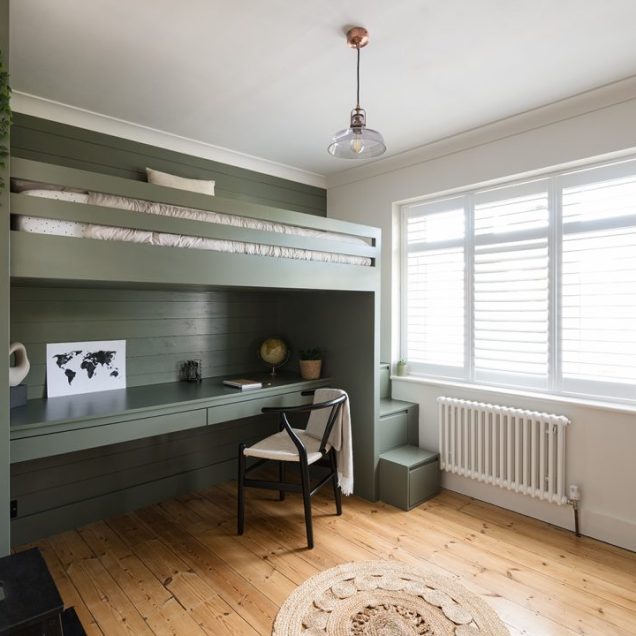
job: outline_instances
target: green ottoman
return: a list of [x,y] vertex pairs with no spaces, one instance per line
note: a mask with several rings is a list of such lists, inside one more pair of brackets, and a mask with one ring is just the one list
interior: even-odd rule
[[440,492],[440,479],[439,454],[411,445],[404,445],[381,454],[379,460],[380,499],[384,502],[405,510],[409,510],[434,496]]

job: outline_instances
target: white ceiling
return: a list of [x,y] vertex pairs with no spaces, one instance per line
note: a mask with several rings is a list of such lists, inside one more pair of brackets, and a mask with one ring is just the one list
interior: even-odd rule
[[361,55],[361,103],[367,109],[368,125],[382,132],[391,155],[636,74],[636,0],[233,0],[11,0],[11,72],[13,89],[326,176],[354,166],[350,161],[331,158],[325,151],[333,132],[346,127],[355,96],[355,53],[345,46],[344,26],[358,24],[369,28],[371,42]]

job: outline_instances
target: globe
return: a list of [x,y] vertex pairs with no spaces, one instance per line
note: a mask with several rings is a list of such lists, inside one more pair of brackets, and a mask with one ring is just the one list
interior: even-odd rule
[[269,337],[260,346],[259,351],[259,355],[261,359],[272,367],[272,375],[275,375],[276,368],[281,366],[288,360],[289,352],[287,345],[281,338],[275,337]]

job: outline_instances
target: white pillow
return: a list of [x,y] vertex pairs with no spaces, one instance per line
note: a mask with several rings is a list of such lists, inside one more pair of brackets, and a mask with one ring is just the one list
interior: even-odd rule
[[181,177],[149,168],[146,168],[147,178],[148,182],[158,185],[195,192],[214,196],[215,180],[205,180],[186,178]]

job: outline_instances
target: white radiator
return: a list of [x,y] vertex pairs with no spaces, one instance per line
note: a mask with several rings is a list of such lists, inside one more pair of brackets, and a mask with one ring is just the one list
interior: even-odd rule
[[565,433],[569,420],[563,416],[446,397],[438,397],[440,458],[441,469],[490,484],[559,504],[567,504],[565,477]]

